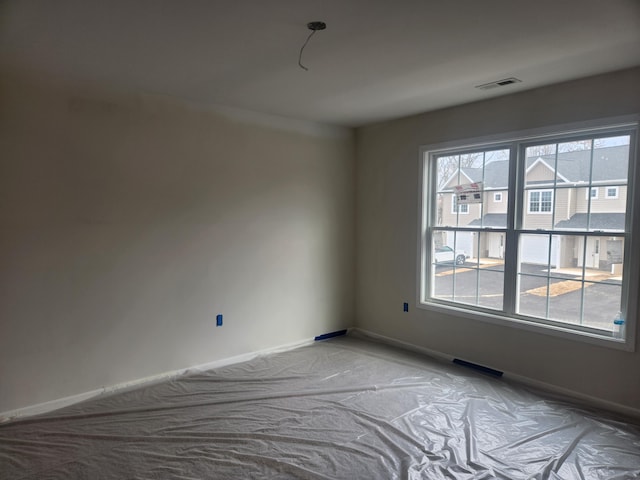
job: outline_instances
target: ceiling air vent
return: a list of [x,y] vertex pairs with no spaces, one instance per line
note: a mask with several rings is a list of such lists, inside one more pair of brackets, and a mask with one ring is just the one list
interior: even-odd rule
[[517,83],[521,83],[522,81],[514,77],[508,78],[492,82],[481,85],[474,87],[483,90],[488,90],[509,85]]

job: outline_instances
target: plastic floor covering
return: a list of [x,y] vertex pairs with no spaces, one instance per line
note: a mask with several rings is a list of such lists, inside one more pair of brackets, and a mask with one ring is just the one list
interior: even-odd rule
[[57,411],[0,425],[0,479],[386,479],[640,479],[640,427],[600,413],[546,397],[459,366],[442,363],[419,355],[350,336],[341,337],[286,352],[259,357],[248,362],[186,376],[135,390],[103,396]]

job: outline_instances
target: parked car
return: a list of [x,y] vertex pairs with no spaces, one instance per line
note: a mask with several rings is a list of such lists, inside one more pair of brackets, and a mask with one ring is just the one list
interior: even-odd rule
[[444,245],[445,246],[435,247],[434,254],[434,263],[453,263],[454,261],[458,265],[464,264],[466,260],[469,256],[464,252],[458,251],[454,251],[451,247]]

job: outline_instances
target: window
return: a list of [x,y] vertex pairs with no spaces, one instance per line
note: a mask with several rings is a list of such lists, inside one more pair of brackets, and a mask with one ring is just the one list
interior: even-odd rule
[[454,214],[458,213],[463,214],[468,214],[469,212],[469,205],[467,204],[462,204],[458,206],[457,207],[456,195],[452,193],[452,213]]
[[[631,239],[640,237],[639,221],[631,217],[634,189],[640,169],[634,170],[637,124],[627,124],[621,127],[608,127],[512,140],[475,147],[463,144],[444,149],[425,149],[423,160],[423,192],[419,306],[445,312],[454,310],[460,315],[627,349],[633,349],[635,326],[629,324],[622,338],[612,321],[619,310],[625,318],[635,318],[634,292],[638,289],[638,275],[633,274],[631,265],[640,265],[640,248],[631,246]],[[481,192],[481,200],[465,212],[469,214],[463,221],[459,215],[441,216],[440,205],[451,193],[452,187],[472,180],[488,189]],[[498,201],[506,191],[514,193],[505,197],[507,210],[489,208],[489,200]],[[599,188],[609,198],[620,198],[617,202],[594,204],[591,200],[598,197]],[[452,199],[453,213],[457,213],[455,203]]]
[[529,200],[528,204],[529,206],[528,213],[551,213],[552,209],[553,199],[553,190],[530,190],[529,193]]
[[593,187],[589,190],[586,190],[585,193],[585,198],[588,199],[589,193],[590,192],[591,196],[590,194],[591,199],[597,199],[598,197],[598,189],[597,187]]

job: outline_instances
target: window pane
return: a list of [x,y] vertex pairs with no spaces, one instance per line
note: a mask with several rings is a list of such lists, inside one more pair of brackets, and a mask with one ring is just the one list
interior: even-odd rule
[[482,268],[485,268],[498,271],[504,271],[504,257],[506,249],[505,240],[506,235],[505,232],[480,232],[476,235],[479,240],[477,243],[479,263]]
[[[480,271],[478,275],[480,286],[479,294],[482,298],[488,296],[495,297],[499,292],[499,304],[502,305],[503,278],[504,272],[505,236],[505,232],[473,232],[473,244],[474,250],[471,256],[464,265]],[[481,298],[478,304],[495,308],[496,301],[485,301]],[[493,272],[494,274],[486,274],[483,272]],[[489,278],[492,282],[485,283]],[[499,276],[501,280],[497,280]]]
[[581,324],[581,310],[583,281],[564,280],[559,278],[551,278],[549,288],[549,319],[567,323]]
[[517,313],[540,318],[547,318],[547,298],[548,300],[547,278],[525,274],[529,269],[526,267],[521,270],[519,277],[519,288],[518,292],[519,296],[518,300]]
[[479,290],[478,305],[488,308],[501,310],[503,307],[504,273],[503,271],[492,270],[480,268],[479,271]]
[[617,312],[621,310],[621,295],[622,291],[621,281],[616,284],[600,283],[585,283],[584,306],[584,319],[583,324],[590,327],[609,331],[613,331],[613,320]]
[[566,230],[587,230],[588,216],[587,212],[595,206],[596,202],[592,193],[589,199],[589,195],[594,189],[587,187],[573,188],[563,189],[558,192],[558,199],[557,203],[554,228]]
[[557,144],[548,144],[531,147],[526,148],[526,159],[525,182],[527,186],[538,188],[547,187],[551,187],[555,184],[556,174],[556,156]]
[[442,156],[437,158],[437,188],[439,192],[445,189],[447,185],[452,184],[452,182],[459,183],[459,155],[452,155],[450,156]]
[[519,281],[519,301],[517,313],[567,323],[611,330],[608,324],[620,308],[622,288],[623,237],[611,237],[580,235],[527,234],[520,236]]
[[599,195],[597,200],[592,200],[589,218],[589,230],[624,231],[626,219],[627,187],[629,148],[629,136],[622,137],[601,138],[594,141],[596,147],[593,151],[592,182],[604,185],[602,190],[606,195]]
[[624,237],[603,237],[601,241],[602,244],[600,256],[604,258],[606,262],[601,266],[604,268],[611,274],[611,281],[621,281],[623,273],[624,251]]
[[[573,187],[569,188],[559,188],[555,191],[553,225],[548,229],[582,230],[586,230],[586,214],[576,212],[587,212],[589,208],[589,196],[590,188],[580,187],[581,188]],[[593,206],[593,198],[591,198],[591,203]]]
[[454,302],[477,305],[478,289],[478,268],[472,268],[464,267],[462,268],[456,268],[454,275],[454,285],[455,289]]
[[454,290],[454,282],[456,271],[456,267],[465,263],[468,254],[466,252],[473,248],[471,244],[472,236],[472,232],[460,232],[441,230],[435,230],[432,235],[431,256],[431,268],[432,288],[431,295],[435,298],[446,300],[453,300]]
[[433,267],[432,272],[432,278],[431,285],[432,289],[431,294],[432,298],[449,301],[453,300],[453,274],[452,268],[450,265],[440,264]]
[[630,136],[619,136],[621,137],[599,138],[594,140],[595,147],[593,151],[592,183],[627,183],[628,173],[629,150]]

